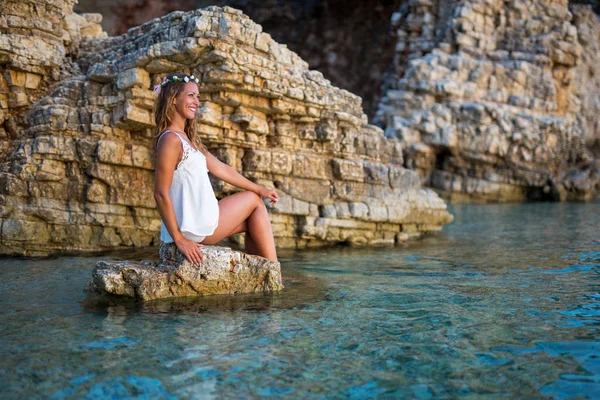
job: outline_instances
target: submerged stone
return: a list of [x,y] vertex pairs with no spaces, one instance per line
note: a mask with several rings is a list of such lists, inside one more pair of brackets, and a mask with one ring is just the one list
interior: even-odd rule
[[271,261],[262,257],[251,255],[225,247],[211,246],[203,246],[204,262],[199,265],[190,263],[174,244],[163,244],[159,251],[160,259],[157,263],[146,261],[139,262],[129,261],[118,261],[114,262],[98,261],[92,273],[92,281],[86,289],[90,293],[115,295],[145,300],[152,300],[171,297],[200,296],[219,294],[235,294],[277,291],[283,289],[279,262]]

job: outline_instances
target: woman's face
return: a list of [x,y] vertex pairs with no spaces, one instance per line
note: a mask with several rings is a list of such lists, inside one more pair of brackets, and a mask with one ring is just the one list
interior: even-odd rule
[[175,98],[175,111],[187,119],[191,119],[195,118],[195,114],[199,105],[199,93],[198,88],[196,83],[192,82],[189,82],[185,84],[183,91]]

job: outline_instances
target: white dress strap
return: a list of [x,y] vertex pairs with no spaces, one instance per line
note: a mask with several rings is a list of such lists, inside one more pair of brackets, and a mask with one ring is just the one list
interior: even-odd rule
[[171,130],[166,130],[162,132],[159,136],[157,140],[157,143],[161,141],[159,140],[163,140],[162,139],[168,132],[172,132],[176,134],[177,133]]
[[171,132],[175,134],[180,140],[181,141],[187,143],[185,144],[190,144],[183,140],[182,138],[178,132],[172,130],[166,129],[168,130],[163,131],[160,135],[157,141],[157,143],[161,140],[166,133]]
[[182,154],[181,159],[178,163],[176,167],[177,170],[181,164],[186,160],[188,159],[190,151],[194,149],[194,148],[188,141],[184,140],[178,132],[171,130],[168,129],[163,132],[159,138],[157,142],[158,145],[158,143],[166,133],[170,132],[174,133],[178,137],[182,144]]

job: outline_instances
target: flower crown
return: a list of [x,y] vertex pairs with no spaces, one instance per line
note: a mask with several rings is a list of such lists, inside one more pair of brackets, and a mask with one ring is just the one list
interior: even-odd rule
[[153,91],[157,93],[158,94],[160,94],[162,87],[163,87],[169,83],[176,82],[183,82],[187,83],[190,82],[194,82],[197,84],[199,83],[199,79],[192,75],[181,77],[175,75],[168,77],[164,77],[162,83],[154,86]]

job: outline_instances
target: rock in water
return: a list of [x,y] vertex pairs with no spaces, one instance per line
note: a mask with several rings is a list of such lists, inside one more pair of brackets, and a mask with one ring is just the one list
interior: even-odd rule
[[94,293],[131,297],[143,300],[152,300],[171,297],[198,296],[217,294],[233,294],[278,291],[283,288],[279,262],[271,261],[259,256],[249,255],[226,247],[204,246],[202,250],[205,256],[204,261],[200,266],[190,263],[174,244],[163,244],[159,250],[160,258],[159,263],[126,261],[114,262],[99,261],[94,267],[92,283],[85,289]]

